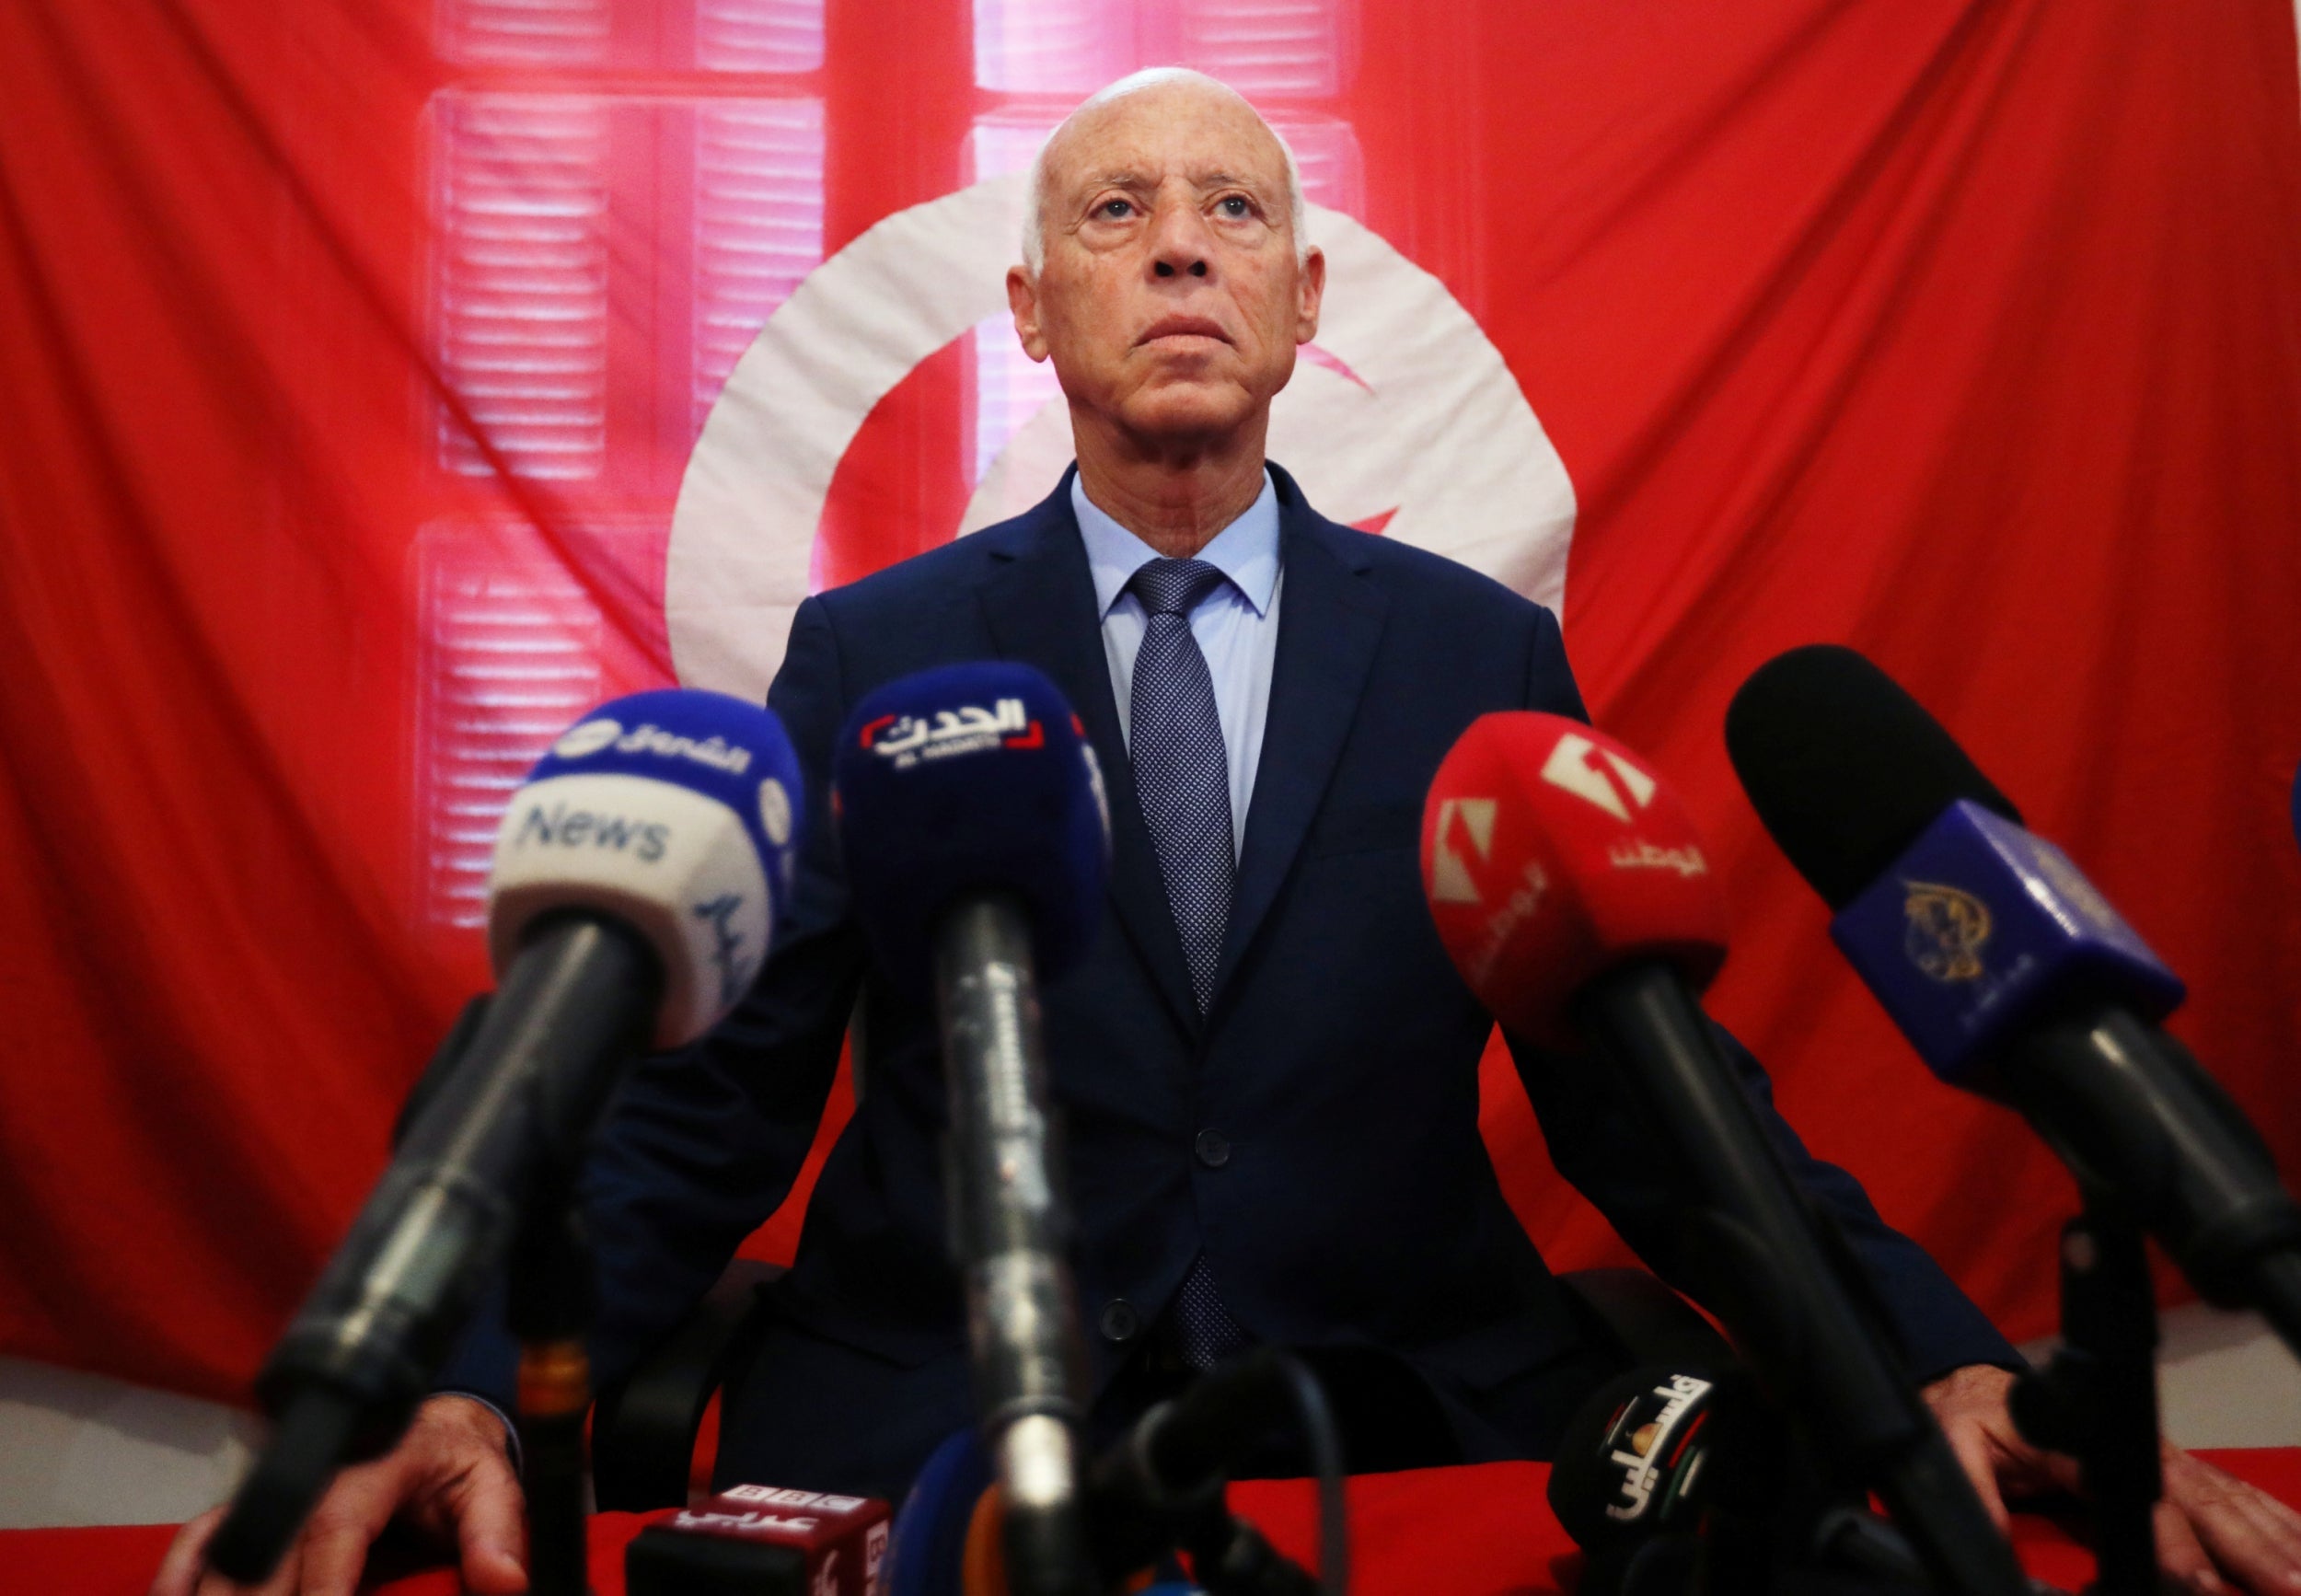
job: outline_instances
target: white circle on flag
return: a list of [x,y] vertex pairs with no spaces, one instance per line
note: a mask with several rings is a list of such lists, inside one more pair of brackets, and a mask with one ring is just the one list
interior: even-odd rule
[[[792,614],[808,593],[818,526],[838,466],[874,406],[931,355],[1006,307],[1004,275],[1017,255],[1025,179],[1014,173],[889,215],[815,269],[777,310],[736,365],[706,421],[675,505],[666,561],[665,616],[675,667],[682,683],[760,700],[781,658]],[[1294,473],[1313,506],[1333,520],[1379,526],[1383,535],[1451,557],[1554,608],[1561,606],[1576,497],[1563,464],[1499,353],[1446,287],[1353,217],[1312,205],[1309,230],[1329,261],[1318,342],[1273,404],[1268,455]],[[1068,413],[1058,398],[1023,422],[986,472],[956,532],[969,532],[1027,508],[1051,490],[1071,457]]]

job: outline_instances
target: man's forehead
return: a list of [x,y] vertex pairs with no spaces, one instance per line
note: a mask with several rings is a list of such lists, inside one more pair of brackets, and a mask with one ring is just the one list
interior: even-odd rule
[[1047,160],[1061,188],[1152,185],[1176,175],[1200,188],[1229,182],[1258,187],[1284,185],[1284,160],[1274,134],[1244,101],[1207,94],[1179,94],[1142,91],[1095,108],[1062,132]]
[[1234,186],[1254,188],[1279,186],[1284,180],[1280,171],[1253,170],[1235,160],[1162,162],[1153,158],[1096,165],[1075,172],[1068,181],[1071,189],[1130,188],[1153,188],[1168,178],[1178,175],[1187,183],[1201,190]]

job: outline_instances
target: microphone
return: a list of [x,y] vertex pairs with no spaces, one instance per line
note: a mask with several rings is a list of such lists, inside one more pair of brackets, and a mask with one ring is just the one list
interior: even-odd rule
[[[1086,1471],[1084,1501],[1095,1590],[1129,1590],[1177,1547],[1189,1554],[1198,1587],[1210,1596],[1318,1596],[1348,1589],[1341,1442],[1322,1388],[1300,1359],[1261,1346],[1198,1378],[1177,1397],[1152,1406]],[[964,1429],[946,1440],[920,1471],[895,1521],[880,1596],[1004,1596],[1012,1586],[1001,1545],[1007,1505],[975,1432]],[[1299,1424],[1320,1495],[1320,1575],[1313,1577],[1276,1550],[1252,1523],[1230,1512],[1223,1493],[1231,1469],[1289,1418]]]
[[1843,1242],[1798,1188],[1695,1000],[1725,957],[1723,898],[1687,811],[1646,763],[1604,734],[1559,716],[1515,711],[1476,720],[1443,759],[1426,800],[1422,845],[1425,890],[1443,943],[1470,988],[1511,1033],[1558,1049],[1593,1043],[1620,1075],[1683,1182],[1687,1257],[1706,1270],[1705,1292],[1772,1390],[1798,1411],[1813,1443],[1880,1494],[1939,1584],[1950,1590],[2015,1596],[2023,1587],[2016,1563],[1869,1310],[1868,1284]]
[[887,979],[917,996],[932,993],[940,1019],[951,1128],[946,1162],[954,1254],[965,1286],[975,1395],[1005,1512],[1002,1537],[1015,1591],[1034,1596],[1088,1591],[1093,1577],[1079,1487],[1083,1351],[1067,1255],[1072,1231],[1054,1156],[1036,983],[1077,963],[1100,920],[1108,862],[1108,815],[1100,772],[1081,724],[1052,683],[1027,665],[983,663],[933,669],[880,688],[861,700],[840,734],[834,758],[834,807],[856,915]]
[[1689,1590],[1770,1589],[1786,1569],[1767,1521],[1780,1507],[1787,1450],[1785,1428],[1736,1372],[1648,1366],[1627,1371],[1596,1391],[1569,1422],[1560,1440],[1545,1494],[1553,1513],[1586,1557],[1576,1589],[1586,1596],[1677,1596]]
[[1727,1375],[1649,1365],[1630,1370],[1600,1388],[1578,1411],[1561,1438],[1546,1493],[1551,1510],[1577,1545],[1590,1552],[1632,1539],[1696,1529],[1705,1511],[1722,1503],[1740,1512],[1762,1512],[1773,1507],[1782,1471],[1784,1437],[1749,1394],[1724,1392]]
[[2018,814],[1933,718],[1876,665],[1848,648],[1820,644],[1791,651],[1763,665],[1734,696],[1725,725],[1729,757],[1766,829],[1834,911],[1832,936],[1929,1067],[1947,1082],[2017,1107],[2072,1169],[2087,1196],[2156,1235],[2207,1301],[2258,1309],[2290,1346],[2301,1351],[2301,1209],[2278,1181],[2273,1156],[2237,1104],[2181,1044],[2156,1025],[2181,1001],[2185,988],[2058,848],[2022,828]]
[[[498,830],[489,907],[488,943],[499,986],[483,1009],[457,1023],[468,1040],[428,1072],[391,1161],[318,1283],[260,1373],[257,1391],[275,1430],[211,1545],[210,1565],[229,1579],[253,1585],[267,1578],[338,1466],[387,1449],[400,1434],[540,1190],[563,1185],[624,1068],[643,1047],[672,1047],[699,1036],[736,1003],[759,970],[791,891],[803,786],[798,762],[777,718],[764,708],[715,693],[667,688],[613,700],[561,735],[514,795]],[[564,1395],[587,1389],[578,1345],[555,1382]]]
[[644,1528],[625,1548],[625,1582],[629,1596],[695,1596],[701,1591],[734,1596],[871,1596],[889,1542],[889,1507],[884,1500],[744,1484],[714,1496],[699,1508],[681,1510],[667,1521]]
[[[1794,1579],[1801,1590],[1925,1588],[1925,1569],[1899,1531],[1867,1509],[1857,1493],[1831,1494],[1793,1459],[1786,1426],[1738,1368],[1646,1366],[1627,1371],[1598,1390],[1569,1420],[1557,1450],[1545,1493],[1553,1513],[1587,1558],[1578,1590],[1625,1596],[1673,1596],[1686,1589],[1772,1589]],[[1694,1584],[1697,1560],[1707,1573],[1706,1587]],[[2052,1589],[2030,1580],[2032,1596]]]
[[[1299,1359],[1268,1347],[1257,1347],[1203,1374],[1177,1397],[1150,1407],[1122,1440],[1097,1460],[1090,1474],[1091,1521],[1095,1553],[1105,1585],[1116,1588],[1177,1546],[1189,1553],[1198,1583],[1214,1596],[1312,1596],[1347,1591],[1349,1581],[1342,1445],[1330,1405],[1315,1376]],[[1254,1525],[1229,1511],[1223,1492],[1231,1472],[1289,1419],[1300,1429],[1311,1473],[1319,1484],[1319,1574],[1314,1578],[1275,1549]]]

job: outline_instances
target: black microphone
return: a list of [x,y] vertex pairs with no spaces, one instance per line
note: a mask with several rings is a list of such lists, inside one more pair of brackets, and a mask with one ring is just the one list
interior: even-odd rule
[[241,1584],[267,1579],[340,1465],[386,1450],[400,1436],[544,1181],[565,1181],[624,1068],[645,1045],[674,1046],[697,1036],[735,1004],[761,966],[788,890],[801,788],[798,764],[779,722],[769,711],[718,694],[670,688],[610,701],[562,734],[515,795],[499,830],[491,886],[489,936],[500,986],[482,1009],[470,1008],[419,1088],[392,1160],[308,1300],[262,1369],[256,1388],[276,1428],[208,1549],[211,1567]]
[[[1555,1515],[1587,1559],[1578,1589],[1589,1596],[1677,1596],[1690,1589],[1775,1589],[1790,1578],[1816,1595],[1833,1589],[1926,1588],[1925,1567],[1899,1529],[1869,1511],[1857,1492],[1830,1492],[1794,1449],[1786,1420],[1730,1359],[1721,1366],[1644,1366],[1621,1375],[1596,1392],[1569,1421],[1556,1451],[1545,1496]],[[1694,1585],[1697,1561],[1709,1578],[1706,1588]],[[2032,1593],[2052,1589],[2030,1581]]]
[[1758,814],[1785,853],[1833,908],[1833,937],[1933,1070],[1947,1082],[2017,1107],[2071,1168],[2092,1200],[2154,1233],[2208,1301],[2259,1310],[2289,1346],[2301,1352],[2301,1209],[2279,1182],[2272,1154],[2236,1104],[2182,1045],[2156,1025],[2184,996],[2182,985],[2057,848],[2022,828],[2018,814],[1936,721],[1877,666],[1850,649],[1817,644],[1791,651],[1763,665],[1734,696],[1725,725],[1729,755]]
[[[1189,1552],[1198,1583],[1215,1596],[1336,1596],[1348,1588],[1341,1441],[1319,1381],[1298,1359],[1267,1347],[1256,1347],[1199,1376],[1178,1397],[1154,1405],[1095,1463],[1089,1475],[1090,1528],[1099,1571],[1107,1588],[1117,1589],[1174,1547]],[[1223,1490],[1234,1468],[1261,1451],[1271,1434],[1290,1422],[1298,1429],[1320,1493],[1320,1572],[1315,1579],[1272,1548],[1257,1529],[1227,1509]]]
[[885,976],[918,996],[932,995],[940,1017],[951,1127],[945,1163],[954,1245],[966,1295],[973,1382],[982,1434],[1000,1487],[1007,1571],[1021,1596],[1084,1596],[1093,1582],[1080,1487],[1084,1357],[1069,1260],[1072,1229],[1054,1149],[1036,987],[1080,958],[1103,912],[1109,826],[1099,771],[1080,723],[1051,682],[1029,665],[979,663],[923,672],[867,694],[842,730],[835,758],[834,803],[856,915]]
[[1569,1050],[1593,1044],[1625,1085],[1682,1178],[1684,1251],[1704,1291],[1769,1387],[1798,1413],[1818,1451],[1879,1493],[1945,1589],[2013,1596],[2023,1588],[2018,1567],[1902,1365],[1858,1259],[1798,1185],[1695,998],[1725,956],[1723,898],[1688,814],[1661,779],[1629,749],[1578,722],[1521,711],[1475,721],[1441,762],[1426,803],[1423,850],[1426,893],[1443,943],[1472,989],[1512,1033]]

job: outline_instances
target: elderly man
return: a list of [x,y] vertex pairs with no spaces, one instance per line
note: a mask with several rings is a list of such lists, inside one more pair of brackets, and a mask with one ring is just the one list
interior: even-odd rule
[[[861,694],[916,669],[976,657],[1026,659],[1061,684],[1114,772],[1115,870],[1106,922],[1085,966],[1045,994],[1053,1083],[1067,1116],[1096,1421],[1108,1430],[1236,1347],[1259,1339],[1318,1348],[1337,1383],[1358,1467],[1542,1455],[1607,1365],[1502,1201],[1476,1129],[1476,1062],[1490,1024],[1451,968],[1422,906],[1415,856],[1422,794],[1441,755],[1475,715],[1502,708],[1581,713],[1553,617],[1465,569],[1325,522],[1263,452],[1270,404],[1317,326],[1325,263],[1303,236],[1299,179],[1281,144],[1242,98],[1206,77],[1172,70],[1129,78],[1090,99],[1051,138],[1035,172],[1024,260],[1007,283],[1023,348],[1055,364],[1072,417],[1078,468],[1032,513],[803,606],[771,698],[808,764],[817,815],[835,730]],[[942,1439],[970,1421],[959,1293],[946,1257],[937,1148],[942,1098],[931,1013],[867,982],[868,1091],[827,1162],[759,1360],[728,1397],[721,1475],[894,1495]],[[786,940],[744,1007],[704,1043],[642,1068],[595,1157],[585,1193],[603,1277],[596,1365],[611,1380],[676,1323],[790,1187],[821,1113],[867,955],[850,916],[830,830],[815,827]],[[458,1545],[470,1590],[519,1590],[519,1498],[500,1418],[484,1404],[446,1394],[427,1403],[399,1449],[338,1482],[276,1588],[349,1593],[370,1540],[395,1514]],[[1849,1176],[1815,1162],[1773,1120],[1800,1179],[1841,1220],[1899,1323],[1929,1398],[1985,1495],[2070,1477],[2018,1439],[2005,1413],[2011,1349],[1914,1245],[1884,1226]],[[1558,1164],[1663,1274],[1680,1274],[1669,1203],[1601,1070],[1521,1046],[1517,1061]],[[2175,1452],[2161,1539],[2168,1568],[2209,1590],[2214,1559],[2259,1590],[2301,1586],[2301,1518]],[[478,1329],[454,1382],[499,1396],[509,1386],[507,1345]],[[206,1521],[180,1538],[155,1591],[191,1591]]]

